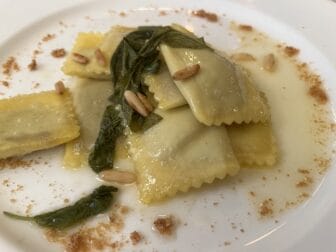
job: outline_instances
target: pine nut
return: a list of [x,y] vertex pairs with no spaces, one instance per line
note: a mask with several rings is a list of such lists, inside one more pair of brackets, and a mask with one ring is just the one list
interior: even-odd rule
[[114,182],[124,184],[128,184],[132,183],[136,181],[136,177],[134,173],[130,172],[123,171],[107,170],[106,170],[99,173],[99,178],[107,182]]
[[136,111],[141,115],[145,117],[147,117],[149,113],[148,112],[146,109],[146,108],[137,95],[133,92],[129,90],[126,90],[124,94],[124,96],[128,104]]
[[140,100],[147,110],[148,112],[152,112],[154,109],[150,102],[148,100],[146,96],[141,93],[138,92],[137,95]]
[[76,62],[80,64],[81,64],[85,65],[89,63],[89,58],[87,58],[87,57],[77,53],[72,53],[72,57],[73,55],[72,59]]
[[176,80],[185,80],[189,78],[190,78],[198,73],[200,69],[200,65],[198,64],[193,64],[195,65],[191,65],[184,68],[175,72],[173,76],[173,79]]
[[102,67],[106,66],[106,60],[104,55],[102,51],[99,48],[95,50],[95,56],[97,61],[99,65],[104,66]]

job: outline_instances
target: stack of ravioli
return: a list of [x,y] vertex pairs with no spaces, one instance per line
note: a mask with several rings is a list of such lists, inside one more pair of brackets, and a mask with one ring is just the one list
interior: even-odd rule
[[[205,183],[212,183],[216,178],[220,179],[237,174],[241,168],[273,166],[276,161],[277,150],[270,122],[270,112],[265,95],[255,87],[249,73],[240,66],[233,63],[209,49],[195,49],[173,48],[161,43],[160,48],[162,64],[158,73],[144,75],[144,81],[157,103],[156,113],[163,117],[159,123],[142,133],[128,133],[127,138],[129,154],[134,162],[140,199],[143,203],[151,203],[173,196],[179,191],[185,192],[194,187],[199,187]],[[80,33],[71,52],[82,54],[90,59],[90,64],[81,65],[71,60],[71,55],[67,59],[62,69],[66,74],[78,77],[74,92],[74,99],[81,128],[81,137],[66,145],[65,164],[72,166],[87,165],[87,158],[97,136],[100,122],[104,109],[108,104],[108,96],[114,91],[110,79],[109,65],[103,67],[96,62],[94,52],[98,47],[108,60],[124,36],[134,29],[115,25],[107,34],[89,33]],[[176,81],[171,77],[175,72],[194,64],[200,64],[200,71],[194,76],[185,80]],[[176,26],[174,28],[186,31],[181,27]]]
[[[141,133],[127,133],[128,152],[134,162],[140,199],[143,203],[152,203],[172,196],[180,191],[185,192],[192,188],[237,174],[241,167],[262,167],[275,165],[277,155],[277,150],[270,122],[270,112],[265,95],[256,89],[250,76],[245,70],[209,48],[199,49],[173,48],[161,43],[160,48],[162,63],[158,73],[143,75],[144,81],[157,104],[155,112],[163,118],[159,123]],[[2,126],[0,133],[0,158],[22,155],[37,150],[44,149],[66,143],[64,162],[65,166],[74,167],[87,166],[89,154],[93,147],[100,128],[100,124],[105,108],[109,103],[108,98],[113,92],[109,63],[104,66],[98,63],[94,53],[98,48],[108,61],[125,35],[135,29],[115,25],[107,34],[95,33],[80,33],[62,68],[64,73],[74,77],[73,100],[68,89],[61,96],[52,91],[0,100],[0,122]],[[175,80],[171,77],[178,71],[196,63],[201,67],[196,75],[184,80]],[[72,53],[77,53],[89,58],[88,64],[80,64],[72,59]],[[184,28],[175,25],[175,29],[187,32]]]

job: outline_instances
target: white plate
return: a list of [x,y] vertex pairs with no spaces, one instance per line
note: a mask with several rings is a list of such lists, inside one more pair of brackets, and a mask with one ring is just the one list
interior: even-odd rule
[[[140,25],[176,22],[183,24],[192,24],[196,29],[203,21],[187,16],[187,10],[201,8],[221,14],[225,13],[224,21],[231,19],[250,24],[278,39],[297,46],[302,50],[305,61],[313,62],[314,66],[323,77],[333,104],[336,100],[336,74],[335,70],[336,46],[336,36],[332,28],[336,21],[336,4],[331,1],[323,0],[272,1],[260,0],[220,1],[149,1],[86,1],[82,0],[70,1],[65,0],[57,1],[0,1],[1,14],[0,39],[0,63],[8,57],[15,54],[23,66],[29,63],[32,51],[36,48],[38,42],[46,33],[57,33],[56,39],[42,45],[44,53],[39,59],[42,66],[41,70],[28,75],[23,71],[15,75],[13,88],[5,91],[7,95],[36,91],[32,87],[34,82],[42,83],[38,90],[46,90],[53,87],[53,83],[63,77],[60,71],[61,61],[47,56],[50,50],[59,47],[69,48],[78,31],[93,30],[105,31],[114,24]],[[154,248],[162,251],[259,251],[333,251],[335,245],[336,219],[333,214],[336,210],[336,200],[334,196],[334,181],[336,181],[336,170],[332,167],[310,200],[305,204],[281,217],[278,223],[249,218],[246,213],[251,207],[240,191],[232,192],[225,191],[225,204],[217,208],[211,208],[207,202],[213,202],[219,190],[216,186],[190,193],[186,203],[179,197],[165,204],[149,207],[143,206],[137,202],[135,189],[131,187],[125,189],[119,200],[135,209],[125,221],[125,235],[136,229],[145,233],[149,244],[132,247],[136,250],[150,251]],[[0,185],[0,210],[24,210],[33,198],[33,214],[53,206],[63,206],[64,197],[74,200],[80,197],[81,193],[89,191],[98,184],[90,170],[75,172],[63,170],[60,161],[61,147],[52,150],[32,155],[31,158],[42,157],[40,164],[34,164],[34,169],[0,170],[1,181],[10,176],[10,187]],[[40,229],[26,223],[16,222],[0,216],[0,251],[60,251],[62,247],[46,242]],[[175,214],[182,222],[187,221],[189,226],[177,230],[176,236],[169,239],[162,239],[152,232],[150,224],[157,214]],[[220,47],[220,43],[228,43],[221,37],[216,37],[216,24],[207,23],[211,39]],[[175,14],[159,17],[157,9],[166,10],[184,8],[183,14]],[[10,204],[10,190],[15,189],[17,185],[23,185],[25,190],[16,192],[17,203]],[[246,231],[243,235],[229,227],[231,222],[239,223]],[[133,10],[130,14],[124,17],[111,13],[111,9],[117,12]],[[225,240],[235,241],[229,246],[222,247]],[[216,221],[216,227],[213,234],[209,225]],[[69,26],[65,28],[58,22],[62,21]]]

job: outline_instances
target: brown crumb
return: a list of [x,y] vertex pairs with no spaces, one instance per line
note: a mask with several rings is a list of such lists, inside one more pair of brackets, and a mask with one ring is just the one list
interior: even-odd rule
[[250,190],[249,194],[254,197],[256,196],[255,192],[251,191]]
[[72,252],[87,251],[89,246],[88,245],[86,240],[85,242],[85,237],[79,233],[74,233],[74,234],[70,236],[67,242],[66,247],[66,251]]
[[272,210],[273,204],[273,200],[271,199],[267,199],[263,201],[259,206],[259,214],[262,216],[269,216],[273,214],[273,208]]
[[213,206],[218,206],[220,204],[217,202],[213,202]]
[[305,169],[298,169],[298,172],[304,174],[308,174],[311,172],[309,170]]
[[48,34],[46,35],[42,38],[43,43],[44,42],[46,42],[51,40],[55,38],[57,36],[54,34]]
[[124,17],[126,16],[126,13],[122,11],[122,12],[119,13],[119,16]]
[[42,51],[40,50],[35,49],[33,52],[33,57],[37,57],[35,56],[42,53]]
[[285,54],[290,57],[297,55],[299,53],[299,49],[296,48],[291,46],[286,46],[284,49]]
[[204,18],[208,21],[211,22],[217,22],[218,20],[218,16],[214,13],[208,12],[202,9],[196,11],[192,11],[192,15],[197,17]]
[[66,198],[62,201],[67,204],[68,203],[71,201],[67,198]]
[[129,207],[125,206],[121,206],[120,209],[120,213],[126,215],[124,214],[128,214],[130,210]]
[[136,231],[134,231],[130,234],[130,238],[133,245],[135,245],[139,243],[142,239],[143,238],[141,234],[138,232]]
[[37,63],[35,59],[32,59],[31,63],[27,66],[30,71],[35,71],[37,68]]
[[11,169],[20,168],[18,167],[26,168],[31,167],[31,166],[34,161],[35,160],[26,160],[15,158],[8,158],[6,159],[0,159],[0,170],[3,169],[7,168]]
[[243,31],[249,31],[247,32],[253,31],[253,27],[251,25],[241,24],[238,26],[238,30],[239,29]]
[[321,86],[322,85],[314,85],[309,88],[309,95],[313,97],[319,104],[325,104],[327,103],[329,99],[328,96],[325,91]]
[[34,83],[33,86],[33,88],[36,88],[40,86],[40,83]]
[[240,231],[242,233],[246,232],[245,231],[245,230],[241,228]]
[[159,16],[166,16],[168,14],[164,11],[160,11],[159,14]]
[[296,187],[305,187],[313,183],[313,179],[311,177],[307,176],[305,176],[303,180],[299,181],[296,185]]
[[275,70],[276,66],[276,60],[274,54],[270,53],[263,57],[263,63],[262,61],[263,67],[264,69],[270,72],[273,72]]
[[57,81],[59,82],[56,82],[54,86],[55,86],[55,90],[57,94],[62,95],[65,91],[66,89],[64,83],[61,81]]
[[11,76],[12,72],[15,71],[19,71],[20,69],[20,68],[17,62],[16,63],[16,58],[11,56],[11,58],[10,56],[2,66],[3,70],[2,68],[3,75],[4,74],[8,76]]
[[231,245],[231,242],[230,241],[226,241],[225,240],[224,245],[227,246]]
[[66,54],[66,53],[65,49],[61,48],[57,49],[54,49],[51,53],[52,56],[56,58],[60,58],[65,56]]
[[0,81],[1,84],[5,87],[9,87],[9,82],[7,81]]
[[174,222],[172,216],[167,216],[169,217],[160,217],[155,220],[153,224],[154,224],[155,229],[162,235],[171,235],[174,229]]
[[11,203],[16,203],[17,200],[13,198],[11,199],[10,200]]

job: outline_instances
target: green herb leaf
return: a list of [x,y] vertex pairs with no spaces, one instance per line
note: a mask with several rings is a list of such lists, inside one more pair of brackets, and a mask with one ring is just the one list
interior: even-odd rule
[[74,225],[88,218],[96,215],[103,212],[109,208],[112,202],[113,197],[114,196],[110,193],[118,190],[114,187],[110,186],[101,186],[94,190],[93,193],[81,199],[74,204],[70,206],[59,209],[58,210],[42,214],[31,217],[22,216],[7,212],[2,212],[7,216],[16,219],[21,220],[32,221],[43,227],[53,228],[58,229],[64,229]]
[[109,105],[106,109],[104,113],[102,121],[100,126],[100,130],[93,149],[89,156],[89,164],[92,169],[97,173],[103,170],[113,168],[113,161],[114,151],[116,143],[117,138],[122,134],[124,128],[122,125],[122,120],[119,115],[120,112],[116,110],[115,105]]

